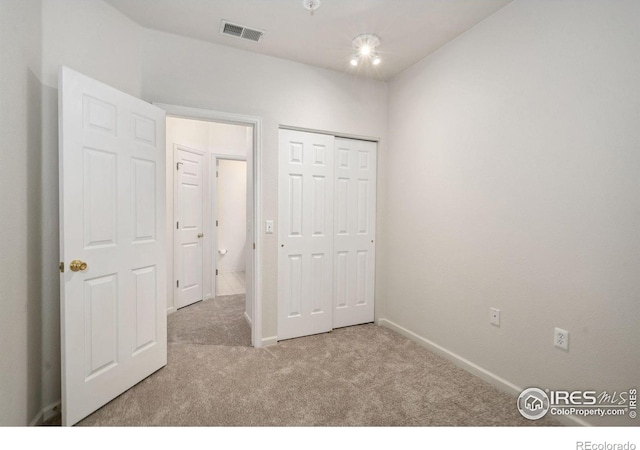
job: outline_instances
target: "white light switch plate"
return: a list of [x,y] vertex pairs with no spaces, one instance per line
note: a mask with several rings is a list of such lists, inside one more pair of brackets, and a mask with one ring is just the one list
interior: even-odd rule
[[273,234],[274,225],[274,221],[272,220],[266,220],[265,223],[265,233],[268,234]]

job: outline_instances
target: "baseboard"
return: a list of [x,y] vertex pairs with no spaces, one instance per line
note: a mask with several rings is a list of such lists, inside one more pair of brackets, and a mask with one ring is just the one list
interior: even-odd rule
[[[497,389],[516,398],[524,389],[508,381],[468,360],[433,342],[387,319],[378,319],[377,324],[390,329],[415,342],[422,346],[452,362],[459,367],[489,383]],[[577,417],[571,416],[553,416],[557,421],[565,425],[572,426],[592,426],[591,424]]]
[[252,325],[252,321],[250,317],[249,316],[246,311],[244,313],[244,317],[247,322],[251,328]]
[[176,312],[176,308],[174,307],[169,307],[167,310],[167,315],[169,315]]
[[60,409],[61,401],[57,401],[47,406],[40,410],[34,419],[30,422],[29,426],[39,426],[60,413]]
[[262,343],[262,347],[266,347],[276,345],[277,343],[277,336],[272,336],[270,337],[262,338],[261,343]]

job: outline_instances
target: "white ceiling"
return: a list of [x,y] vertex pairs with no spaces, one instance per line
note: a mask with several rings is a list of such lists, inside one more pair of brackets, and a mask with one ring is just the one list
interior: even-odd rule
[[[324,0],[313,16],[303,6],[303,0],[106,0],[114,7],[144,27],[167,32],[339,71],[354,72],[386,80],[391,78],[503,7],[513,0]],[[348,64],[352,53],[352,39],[362,33],[374,33],[380,37],[381,43],[379,49],[383,62],[375,69],[364,63],[354,69]],[[219,34],[221,19],[249,27],[264,30],[265,34],[260,44]]]

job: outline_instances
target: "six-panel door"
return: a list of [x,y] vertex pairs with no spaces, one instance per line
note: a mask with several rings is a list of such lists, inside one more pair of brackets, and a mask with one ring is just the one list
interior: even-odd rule
[[175,300],[176,308],[180,308],[194,303],[203,300],[203,244],[204,232],[203,196],[205,181],[206,166],[203,152],[180,146],[176,146],[175,150],[176,172],[176,183],[174,196],[176,225],[175,230],[175,265],[177,277],[175,288]]
[[61,275],[62,411],[63,424],[72,425],[166,364],[167,358],[166,313],[165,193],[165,112],[156,107],[64,67],[60,74],[60,159],[61,257],[66,269]]
[[351,139],[335,138],[335,196],[334,251],[334,304],[333,327],[336,328],[374,321],[375,234],[376,170],[376,143]]
[[333,153],[334,137],[326,135],[280,130],[279,218],[278,311],[278,339],[285,339],[329,331],[332,327],[333,230]]

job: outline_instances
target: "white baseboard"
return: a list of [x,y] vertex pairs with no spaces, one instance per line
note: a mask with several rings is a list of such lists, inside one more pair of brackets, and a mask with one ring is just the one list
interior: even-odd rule
[[[516,398],[524,389],[510,382],[466,359],[427,339],[387,319],[379,319],[377,323],[394,331],[452,362],[457,366],[465,370],[487,382],[499,390]],[[573,426],[593,426],[584,420],[574,416],[557,416],[553,418],[564,425]]]
[[272,336],[270,337],[262,338],[261,343],[262,343],[262,347],[266,347],[276,345],[277,343],[277,336]]
[[247,322],[251,328],[252,325],[252,321],[250,317],[249,316],[246,311],[244,313],[244,317]]
[[169,315],[176,312],[176,308],[174,307],[169,307],[167,310],[167,315]]
[[41,409],[36,416],[30,423],[29,426],[39,426],[50,419],[54,417],[60,413],[60,409],[61,401],[57,401]]

